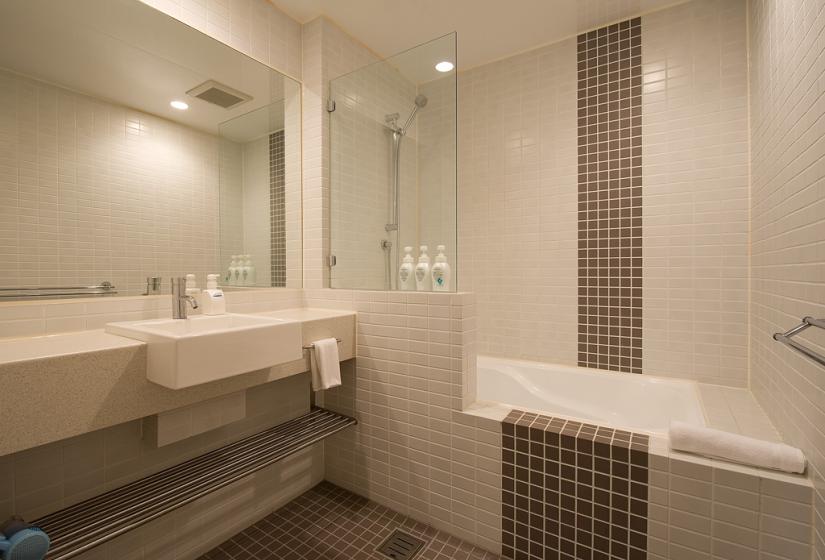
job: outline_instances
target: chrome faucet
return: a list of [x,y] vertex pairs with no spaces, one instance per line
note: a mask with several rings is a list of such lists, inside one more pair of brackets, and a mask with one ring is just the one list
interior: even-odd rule
[[186,281],[184,277],[171,278],[172,292],[172,303],[173,319],[187,319],[187,303],[191,305],[193,310],[199,308],[195,298],[185,293],[185,289]]

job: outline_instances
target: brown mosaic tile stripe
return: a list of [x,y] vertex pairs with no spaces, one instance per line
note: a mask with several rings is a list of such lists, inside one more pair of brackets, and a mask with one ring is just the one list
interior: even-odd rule
[[270,249],[271,287],[286,287],[286,237],[285,188],[285,141],[284,130],[273,133],[269,135],[270,189]]
[[642,250],[641,85],[641,30],[640,17],[578,35],[578,268],[578,364],[582,366],[637,373],[642,373]]
[[512,559],[641,560],[647,557],[648,483],[649,436],[615,429],[513,410],[502,422],[502,557]]
[[426,541],[426,546],[415,556],[415,560],[498,560],[500,557],[332,484],[323,482],[286,505],[202,556],[199,560],[386,560],[386,556],[376,552],[376,548],[397,528]]

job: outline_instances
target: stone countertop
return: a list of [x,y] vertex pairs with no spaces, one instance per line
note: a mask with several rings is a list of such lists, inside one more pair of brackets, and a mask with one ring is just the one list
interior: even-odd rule
[[[5,431],[0,441],[0,456],[188,405],[301,373],[309,370],[309,352],[305,351],[299,360],[179,390],[166,389],[146,379],[147,344],[107,333],[99,329],[63,334],[0,340],[0,382],[4,397],[0,404],[0,423]],[[303,344],[327,337],[341,337],[341,360],[351,359],[355,353],[355,313],[320,309],[289,309],[265,314],[303,322]]]

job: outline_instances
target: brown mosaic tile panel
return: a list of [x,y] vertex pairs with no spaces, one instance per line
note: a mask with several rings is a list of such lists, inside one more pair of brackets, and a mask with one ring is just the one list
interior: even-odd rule
[[579,35],[577,44],[578,98],[578,364],[582,366],[636,373],[642,373],[642,239],[641,94],[642,86],[640,17]]
[[648,472],[649,436],[620,430],[514,410],[502,422],[502,557],[518,560],[558,559],[573,560],[641,560],[647,558]]
[[427,544],[414,558],[420,560],[496,560],[500,557],[373,502],[327,482],[322,483],[202,556],[198,560],[387,560],[386,556],[376,552],[377,547],[396,529],[401,529],[414,536],[423,539]]
[[285,170],[285,140],[284,131],[280,130],[269,135],[270,174],[270,249],[271,287],[286,287],[286,255]]

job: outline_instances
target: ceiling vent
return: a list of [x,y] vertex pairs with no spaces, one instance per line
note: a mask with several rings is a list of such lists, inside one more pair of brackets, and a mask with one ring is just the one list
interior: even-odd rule
[[231,109],[252,99],[252,96],[249,95],[213,80],[209,80],[186,92],[189,95],[225,109]]

